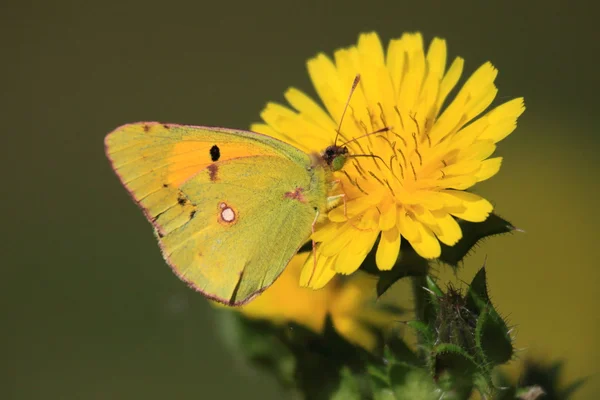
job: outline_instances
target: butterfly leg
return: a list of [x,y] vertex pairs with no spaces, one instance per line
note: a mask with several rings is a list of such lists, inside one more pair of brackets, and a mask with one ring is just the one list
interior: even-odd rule
[[337,195],[328,197],[327,200],[329,202],[341,198],[343,199],[344,209],[344,215],[350,224],[351,226],[360,231],[371,231],[371,229],[366,229],[357,227],[350,219],[347,214],[347,196],[344,190],[343,184],[341,180],[337,179],[332,181],[331,182],[339,185],[342,191],[342,194]]

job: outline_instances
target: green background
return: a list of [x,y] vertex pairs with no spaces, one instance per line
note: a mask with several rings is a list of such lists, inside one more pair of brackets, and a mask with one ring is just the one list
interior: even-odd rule
[[506,158],[500,175],[478,187],[478,192],[493,200],[499,213],[527,232],[488,240],[469,259],[458,277],[468,281],[487,255],[489,287],[499,310],[517,327],[517,345],[542,358],[567,360],[567,379],[592,376],[577,398],[592,398],[600,389],[598,374],[599,345],[598,184],[600,142],[598,132],[597,22],[593,10],[564,2],[464,2],[274,1],[252,2],[153,2],[4,1],[0,7],[2,166],[2,305],[0,398],[11,399],[118,399],[279,398],[281,394],[267,376],[244,369],[220,341],[217,322],[203,298],[184,287],[163,263],[150,228],[109,167],[103,151],[103,136],[123,123],[143,120],[247,128],[268,100],[282,101],[285,88],[294,85],[313,94],[304,62],[316,53],[354,44],[360,32],[376,30],[385,42],[407,31],[422,31],[427,41],[437,35],[448,40],[449,56],[464,56],[468,74],[487,59],[499,67],[499,102],[524,95],[528,107],[516,132],[500,144],[498,153]]

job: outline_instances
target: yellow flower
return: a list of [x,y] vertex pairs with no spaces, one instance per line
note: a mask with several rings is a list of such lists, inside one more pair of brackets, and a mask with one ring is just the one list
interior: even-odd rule
[[351,342],[372,351],[376,347],[377,339],[372,328],[383,329],[393,321],[394,314],[376,308],[368,304],[375,299],[375,280],[365,274],[357,274],[343,281],[335,278],[331,283],[321,290],[313,290],[299,286],[298,282],[305,255],[296,255],[275,283],[252,301],[243,306],[234,308],[250,318],[269,320],[276,324],[283,324],[289,322],[294,322],[302,325],[318,333],[323,332],[326,315],[330,315],[337,332]]
[[[341,126],[338,145],[346,143],[350,156],[343,169],[333,174],[345,196],[343,203],[329,211],[327,219],[319,224],[313,238],[317,244],[317,264],[309,257],[301,277],[301,284],[316,288],[323,287],[336,273],[350,274],[358,268],[380,236],[375,259],[380,270],[391,269],[399,255],[402,236],[423,258],[432,259],[440,257],[440,242],[452,246],[463,236],[457,218],[473,222],[483,222],[494,208],[488,200],[464,190],[498,173],[502,157],[488,158],[495,152],[496,144],[515,129],[518,116],[524,111],[523,98],[518,98],[502,104],[480,116],[491,104],[497,93],[494,81],[498,71],[488,62],[479,67],[462,86],[452,101],[447,100],[463,71],[463,59],[457,57],[446,71],[446,45],[444,39],[434,38],[425,54],[422,36],[418,34],[405,34],[399,39],[391,41],[385,54],[378,36],[372,33],[360,35],[357,46],[335,51],[334,62],[323,53],[308,61],[308,72],[327,112],[300,90],[291,87],[284,96],[295,110],[270,102],[261,114],[264,124],[253,124],[252,130],[282,139],[308,152],[322,151],[333,142],[353,80],[360,73],[360,83],[353,95]],[[366,135],[387,127],[388,131]]]

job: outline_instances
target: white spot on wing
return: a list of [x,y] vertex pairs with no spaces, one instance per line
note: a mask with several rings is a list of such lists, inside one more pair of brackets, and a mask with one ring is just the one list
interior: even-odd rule
[[232,222],[235,218],[235,214],[233,210],[231,208],[227,207],[222,210],[221,215],[222,219],[226,222]]

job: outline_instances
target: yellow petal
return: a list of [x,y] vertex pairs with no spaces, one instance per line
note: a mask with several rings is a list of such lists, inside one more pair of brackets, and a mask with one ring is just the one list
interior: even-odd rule
[[332,135],[337,128],[337,125],[331,118],[317,103],[304,93],[295,88],[291,88],[286,91],[285,96],[286,100],[299,112],[312,122],[327,131],[331,131]]
[[492,204],[485,199],[472,193],[460,191],[452,191],[448,190],[444,192],[462,201],[461,207],[453,208],[449,208],[448,210],[452,215],[471,222],[482,222],[486,220],[493,208]]
[[428,226],[436,235],[441,232],[437,225],[437,221],[432,211],[421,206],[413,206],[413,210],[415,218],[420,222]]
[[379,232],[378,230],[371,230],[369,231],[357,231],[351,243],[347,246],[346,250],[342,251],[335,261],[334,268],[335,271],[342,274],[350,274],[356,271],[360,266],[371,249],[378,236]]
[[395,202],[387,202],[382,204],[381,209],[381,214],[379,218],[379,228],[383,231],[388,230],[397,225],[397,206]]
[[420,93],[421,86],[425,76],[425,58],[422,37],[420,33],[412,34],[403,34],[402,38],[405,42],[407,61],[407,71],[402,86],[401,90],[397,95],[397,103],[399,108],[404,112],[412,114],[412,112],[415,107],[415,103]]
[[336,273],[332,266],[335,261],[335,257],[332,260],[332,265],[327,267],[323,269],[321,275],[312,283],[310,287],[313,289],[320,289],[324,287],[333,279],[336,274]]
[[317,255],[315,265],[315,257],[313,252],[309,252],[303,266],[300,277],[300,286],[309,287],[315,289],[325,286],[317,286],[320,277],[324,274],[327,276],[331,275],[329,279],[335,275],[335,272],[332,276],[328,271],[333,271],[332,266],[336,257],[329,257],[319,254],[319,248],[316,249]]
[[502,162],[502,157],[497,157],[482,161],[480,169],[474,174],[478,182],[486,180],[490,178],[496,174],[499,170],[501,166]]
[[[342,123],[340,134],[341,138],[346,141],[373,131],[369,114],[370,110],[363,89],[363,83],[361,83],[353,93],[350,100],[348,112],[345,115],[345,122]],[[361,71],[359,63],[359,53],[355,46],[350,48],[337,50],[334,54],[336,65],[340,75],[340,80],[345,88],[343,102],[345,107],[346,100],[349,96],[352,85],[357,74]]]
[[449,246],[452,246],[458,242],[462,237],[462,231],[458,223],[450,214],[443,212],[434,212],[433,214],[440,232],[436,232],[436,235],[439,241]]
[[250,127],[250,131],[267,135],[272,137],[279,138],[278,134],[273,128],[266,124],[262,123],[253,123]]
[[446,56],[447,58],[446,44],[445,40],[438,38],[434,38],[431,43],[428,49],[427,56],[427,60],[429,68],[428,74],[436,78],[436,80],[441,81],[446,67]]
[[349,341],[366,349],[371,350],[375,349],[378,342],[376,337],[372,330],[368,329],[365,325],[361,323],[354,318],[348,317],[336,317],[334,313],[332,316],[332,321],[337,332],[348,339]]
[[439,257],[441,253],[441,247],[438,240],[430,229],[425,226],[421,223],[416,223],[417,230],[419,231],[419,240],[413,241],[409,241],[413,248],[420,256],[424,258],[431,259]]
[[472,174],[479,170],[481,166],[481,161],[477,160],[470,160],[464,161],[460,161],[452,164],[446,167],[442,168],[442,170],[446,176],[451,176]]
[[495,143],[490,140],[484,140],[482,141],[478,141],[469,146],[464,148],[460,150],[457,156],[457,161],[461,161],[476,160],[480,161],[485,159],[492,155],[497,147]]
[[516,98],[497,107],[488,114],[489,124],[490,126],[481,134],[480,139],[486,140],[485,139],[494,141],[495,143],[503,139],[511,133],[516,127],[517,118],[524,112],[525,108],[523,98]]
[[363,196],[351,201],[346,202],[341,204],[337,207],[332,210],[328,212],[328,218],[333,222],[342,222],[359,214],[372,207],[373,205],[373,199],[376,197],[370,198]]
[[401,240],[401,236],[397,228],[395,226],[394,228],[383,232],[381,234],[376,254],[376,264],[380,270],[390,270],[394,265],[399,255]]
[[314,58],[309,60],[307,64],[308,70],[310,76],[316,91],[330,114],[335,121],[339,121],[344,105],[346,96],[343,91],[348,91],[348,87],[343,89],[337,69],[333,62],[325,54],[321,53]]
[[458,56],[453,62],[441,82],[440,87],[439,96],[437,102],[437,109],[440,110],[446,98],[450,92],[456,85],[462,74],[464,64],[464,60]]
[[404,67],[406,58],[404,46],[404,42],[400,39],[395,39],[390,41],[388,48],[386,61],[388,70],[393,84],[394,93],[400,93],[401,87],[406,69]]
[[355,234],[355,229],[349,224],[351,223],[343,224],[343,229],[340,229],[335,237],[329,238],[328,240],[321,242],[320,249],[321,253],[327,256],[333,256],[343,251],[344,251],[345,246],[346,248],[353,238]]
[[312,239],[318,242],[327,241],[325,240],[330,240],[338,236],[338,235],[343,229],[345,224],[341,223],[324,223],[326,224],[318,225],[317,229],[313,235],[312,234]]
[[324,148],[331,144],[332,139],[335,135],[335,131],[328,131],[303,117],[286,107],[275,103],[268,103],[266,107],[261,114],[262,119],[280,134],[278,135],[283,135],[287,142],[294,144],[299,148],[307,152],[314,151],[315,148]]
[[410,242],[416,241],[420,240],[420,235],[417,222],[412,219],[414,218],[403,209],[398,209],[398,227],[401,234],[403,236]]
[[455,98],[444,111],[434,125],[430,133],[430,138],[433,144],[442,140],[443,138],[453,134],[458,130],[478,113],[483,103],[490,100],[492,93],[495,97],[495,89],[493,82],[497,74],[497,70],[493,67],[491,63],[487,62],[480,67],[474,72],[461,89]]

